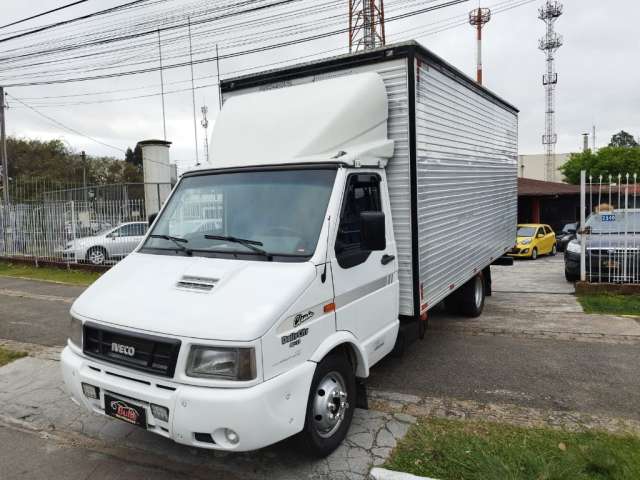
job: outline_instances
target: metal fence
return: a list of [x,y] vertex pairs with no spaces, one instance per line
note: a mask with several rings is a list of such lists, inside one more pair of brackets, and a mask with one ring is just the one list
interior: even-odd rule
[[144,200],[137,199],[124,201],[99,201],[85,202],[81,201],[35,202],[5,205],[0,205],[0,257],[26,258],[45,261],[65,263],[90,263],[96,265],[103,265],[113,263],[130,253],[138,244],[147,230],[147,216]]
[[[605,283],[625,283],[640,284],[640,191],[637,181],[637,174],[613,175],[590,175],[586,172],[582,172],[581,185],[582,218],[580,232],[578,239],[580,258],[580,276],[583,281]],[[578,248],[573,246],[574,254]]]

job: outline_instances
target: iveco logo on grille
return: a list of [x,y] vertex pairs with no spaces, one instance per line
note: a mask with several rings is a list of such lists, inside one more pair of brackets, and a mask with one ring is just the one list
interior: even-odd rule
[[111,344],[111,351],[117,353],[131,357],[135,356],[135,348],[136,347],[119,344],[115,342]]

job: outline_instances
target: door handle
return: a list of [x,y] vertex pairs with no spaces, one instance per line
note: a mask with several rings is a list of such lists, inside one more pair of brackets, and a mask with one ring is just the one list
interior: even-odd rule
[[386,265],[390,263],[395,260],[395,256],[393,255],[389,255],[385,254],[381,259],[381,261],[382,265]]

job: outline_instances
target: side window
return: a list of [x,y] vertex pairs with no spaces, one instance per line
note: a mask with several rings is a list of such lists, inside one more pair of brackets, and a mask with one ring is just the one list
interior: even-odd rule
[[552,233],[552,231],[550,227],[548,226],[544,226],[545,234],[547,234],[548,235]]
[[143,236],[145,233],[147,228],[146,224],[141,223],[137,223],[132,225],[131,226],[131,235],[134,236]]
[[536,236],[540,235],[544,235],[545,234],[544,229],[543,227],[539,227],[537,231]]
[[360,216],[361,212],[374,211],[382,211],[380,191],[380,176],[373,174],[351,174],[348,179],[341,212],[341,216],[335,246],[336,257],[340,266],[344,268],[350,268],[365,262],[370,255],[370,251],[361,249],[360,243],[361,237],[361,231]]
[[134,230],[133,232],[135,225],[126,225],[120,228],[119,231],[119,236],[122,237],[126,237],[134,235]]

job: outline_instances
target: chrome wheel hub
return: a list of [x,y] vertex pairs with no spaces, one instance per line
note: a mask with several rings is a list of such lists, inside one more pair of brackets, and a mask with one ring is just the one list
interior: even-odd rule
[[89,258],[91,263],[96,264],[101,264],[104,262],[105,258],[104,253],[98,250],[93,250],[90,254]]
[[344,419],[349,406],[347,394],[346,384],[341,374],[337,372],[330,372],[320,381],[316,389],[313,404],[313,420],[316,431],[318,435],[324,438],[330,437],[338,430]]

